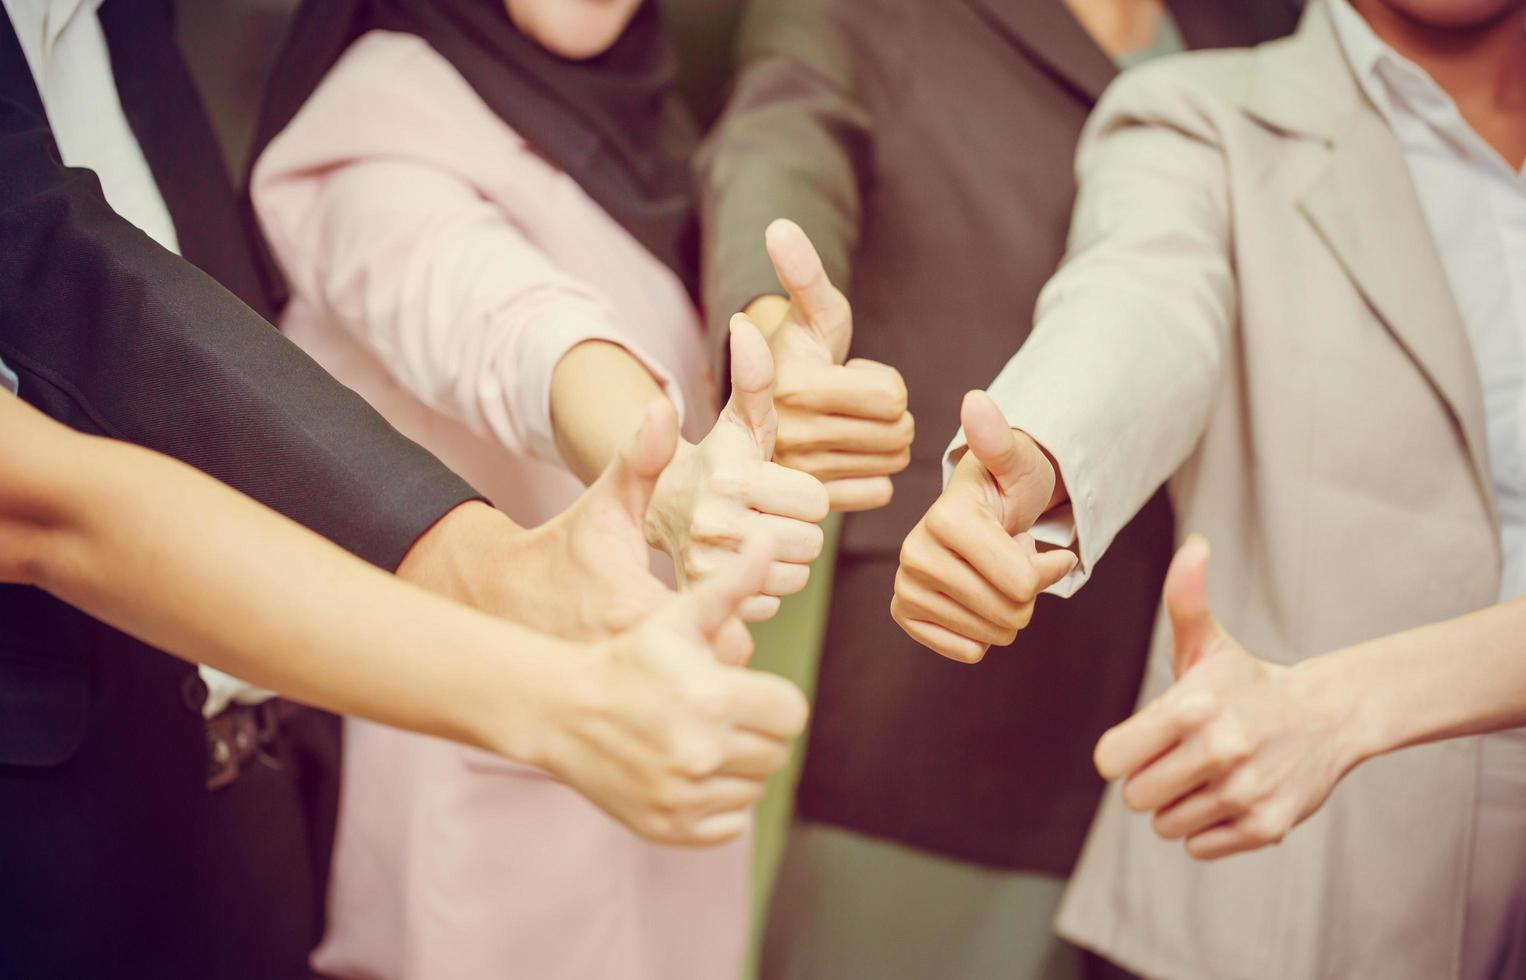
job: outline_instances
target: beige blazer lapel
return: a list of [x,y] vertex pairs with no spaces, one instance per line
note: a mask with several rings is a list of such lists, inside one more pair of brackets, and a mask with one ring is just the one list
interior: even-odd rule
[[1301,210],[1394,338],[1417,364],[1454,417],[1470,451],[1477,483],[1492,516],[1495,512],[1485,426],[1485,410],[1474,352],[1399,144],[1379,111],[1369,102],[1350,71],[1323,2],[1310,7],[1295,38],[1263,49],[1247,104],[1248,111],[1279,128],[1317,138],[1328,147],[1329,162],[1298,201]]

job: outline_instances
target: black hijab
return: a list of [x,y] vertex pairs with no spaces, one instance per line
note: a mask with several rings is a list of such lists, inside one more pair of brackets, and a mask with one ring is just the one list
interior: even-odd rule
[[656,0],[643,0],[626,29],[609,51],[580,62],[557,56],[520,31],[508,16],[503,0],[303,0],[272,73],[250,161],[285,128],[351,44],[372,29],[411,33],[425,40],[463,76],[480,98],[525,140],[574,179],[586,193],[654,255],[676,273],[694,296],[697,280],[697,239],[688,164],[697,136],[675,92],[677,58]]

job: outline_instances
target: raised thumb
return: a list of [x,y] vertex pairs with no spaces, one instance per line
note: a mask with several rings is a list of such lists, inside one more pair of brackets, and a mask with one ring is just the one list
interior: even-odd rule
[[756,326],[745,314],[738,313],[730,320],[730,354],[732,389],[728,410],[733,417],[749,428],[771,455],[774,369],[773,359],[767,343]]
[[961,407],[961,422],[970,452],[990,474],[1003,498],[1004,504],[1000,519],[1010,534],[1026,530],[1049,508],[1054,491],[1053,471],[1031,440],[1020,442],[1000,409],[986,392],[976,390],[967,393]]
[[1173,672],[1178,679],[1200,660],[1214,640],[1221,634],[1211,610],[1206,593],[1206,575],[1210,554],[1208,542],[1202,535],[1192,534],[1174,556],[1166,577],[1163,593],[1166,607],[1173,629]]
[[728,559],[704,580],[686,590],[677,601],[682,616],[688,617],[708,642],[716,640],[728,622],[736,616],[743,602],[761,590],[773,558],[774,543],[765,536],[759,535],[745,542],[739,555]]
[[644,410],[640,426],[628,440],[617,457],[588,491],[588,495],[607,494],[615,498],[621,507],[638,527],[643,521],[658,479],[674,456],[679,436],[679,425],[676,409],[666,398],[658,398],[649,403]]
[[832,285],[817,251],[807,235],[795,222],[781,218],[773,221],[765,231],[765,246],[778,280],[807,321],[836,315],[842,298]]

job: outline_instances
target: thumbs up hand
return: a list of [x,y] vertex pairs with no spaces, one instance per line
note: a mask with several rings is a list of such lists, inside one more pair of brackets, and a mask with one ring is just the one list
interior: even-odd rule
[[834,511],[857,511],[883,506],[892,498],[891,476],[908,466],[915,425],[907,407],[907,389],[898,371],[888,365],[864,359],[845,360],[853,336],[852,313],[848,300],[830,281],[814,247],[800,227],[783,218],[772,223],[766,231],[766,247],[779,282],[788,295],[787,307],[780,296],[764,297],[767,314],[758,305],[748,308],[778,322],[769,339],[778,374],[773,396],[779,415],[776,462],[819,478],[827,488]]
[[[440,523],[453,523],[448,533],[429,532],[416,546],[399,574],[415,583],[531,629],[569,640],[595,640],[628,630],[672,597],[672,591],[652,573],[643,524],[660,477],[673,458],[680,434],[676,410],[665,398],[648,405],[638,430],[606,470],[573,505],[539,527],[503,534],[503,516],[482,503],[467,504]],[[716,650],[729,662],[746,661],[752,650],[750,635],[738,620],[722,629]]]
[[705,579],[747,540],[758,536],[772,541],[772,560],[759,593],[741,604],[741,618],[752,622],[767,619],[779,610],[780,597],[800,591],[807,584],[810,563],[821,551],[824,538],[817,524],[827,516],[829,504],[826,490],[816,478],[771,462],[778,425],[771,391],[775,374],[770,350],[755,326],[740,316],[733,321],[731,354],[733,395],[714,428],[697,446],[681,445],[672,464],[659,476],[643,522],[647,541],[674,558],[683,587]]
[[733,839],[745,831],[768,778],[788,761],[791,741],[803,731],[808,713],[807,701],[797,687],[777,676],[718,663],[723,634],[742,604],[759,591],[772,560],[768,544],[756,540],[721,564],[705,582],[668,601],[635,629],[583,651],[568,650],[576,678],[554,685],[545,718],[530,719],[535,749],[527,754],[528,760],[558,776],[643,837],[672,845],[709,845]]
[[980,661],[991,645],[1009,645],[1030,620],[1037,595],[1073,570],[1078,558],[1067,550],[1040,552],[1027,529],[1061,498],[1055,467],[1032,439],[1011,429],[993,401],[982,391],[967,394],[960,414],[970,446],[945,489],[904,542],[891,610],[894,620],[915,640],[949,658],[970,663]]
[[1211,859],[1276,843],[1324,802],[1338,780],[1360,759],[1346,736],[1353,711],[1331,685],[1314,681],[1319,658],[1288,667],[1256,659],[1217,624],[1205,593],[1209,550],[1206,540],[1194,535],[1180,548],[1172,563],[1163,592],[1173,631],[1173,668],[1178,680],[1166,693],[1102,736],[1093,755],[1098,771],[1106,779],[1124,778],[1123,801],[1134,811],[1153,814],[1153,828],[1166,840],[1185,840],[1188,853],[1200,859]]

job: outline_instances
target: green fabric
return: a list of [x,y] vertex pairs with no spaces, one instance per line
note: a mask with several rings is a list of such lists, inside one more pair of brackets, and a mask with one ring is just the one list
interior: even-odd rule
[[993,870],[946,859],[841,829],[801,821],[793,828],[764,938],[760,976],[765,980],[829,980],[864,977],[879,980],[921,980],[946,977],[967,980],[1079,980],[1088,976],[1086,954],[1058,939],[1050,926],[1066,885],[1062,879],[1040,874]]
[[1114,59],[1120,70],[1124,70],[1154,59],[1187,51],[1187,46],[1177,24],[1168,9],[1163,9],[1161,23],[1155,39],[1150,45],[1139,50],[1121,55]]
[[[809,697],[813,697],[818,664],[830,598],[840,518],[834,515],[823,524],[826,537],[822,555],[812,566],[810,582],[804,591],[786,600],[776,618],[753,627],[756,650],[752,666],[781,675],[799,684]],[[805,747],[803,738],[796,743],[789,766],[774,777],[755,814],[755,856],[753,882],[753,943],[741,976],[746,980],[755,976],[757,956],[777,872],[793,816],[795,791]]]

